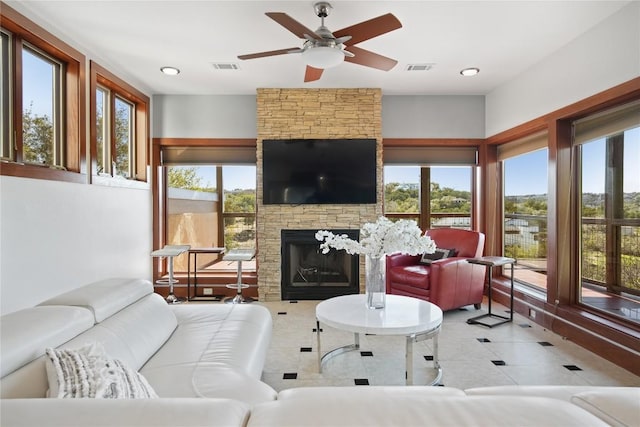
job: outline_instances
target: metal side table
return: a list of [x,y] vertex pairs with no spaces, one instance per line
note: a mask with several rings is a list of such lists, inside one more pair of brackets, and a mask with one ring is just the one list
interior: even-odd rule
[[[219,299],[214,297],[200,296],[197,295],[198,280],[197,275],[198,270],[197,259],[198,254],[225,254],[225,247],[208,247],[204,248],[191,248],[188,250],[187,271],[187,301],[196,300],[218,301]],[[191,293],[191,260],[193,254],[193,263],[194,267],[193,272],[193,297]]]
[[[514,283],[514,265],[517,261],[513,258],[494,256],[486,256],[478,258],[467,259],[467,262],[474,264],[485,265],[488,269],[488,313],[471,318],[467,320],[467,324],[479,324],[491,328],[498,325],[509,322],[512,322],[513,318]],[[508,317],[492,313],[492,268],[500,266],[511,264],[510,308]],[[486,318],[498,320],[491,323],[480,321]]]
[[173,258],[189,250],[191,246],[187,245],[167,245],[160,249],[156,250],[151,253],[151,257],[166,257],[168,260],[168,278],[164,279],[160,279],[155,282],[158,284],[169,284],[169,293],[166,299],[167,303],[172,304],[178,303],[185,300],[175,296],[174,291],[174,283],[178,283],[178,279],[174,279],[173,270]]
[[255,249],[232,249],[225,254],[223,258],[224,261],[237,261],[238,264],[237,269],[237,280],[236,284],[230,284],[225,286],[232,289],[235,288],[237,292],[236,296],[226,298],[224,302],[232,304],[249,303],[253,301],[253,299],[249,297],[244,297],[242,294],[242,289],[250,286],[242,283],[242,261],[249,261],[253,259],[256,253]]

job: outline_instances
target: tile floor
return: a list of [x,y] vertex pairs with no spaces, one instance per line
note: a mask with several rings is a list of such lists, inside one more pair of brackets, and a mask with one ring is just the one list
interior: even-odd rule
[[[484,386],[505,385],[589,385],[640,386],[640,378],[627,371],[517,314],[512,322],[492,328],[467,324],[465,320],[478,314],[471,306],[465,309],[446,312],[439,338],[439,358],[443,371],[442,384],[462,389]],[[274,325],[272,340],[263,373],[263,380],[277,390],[300,386],[351,385],[404,385],[405,360],[404,355],[405,341],[404,337],[360,336],[360,351],[352,351],[335,356],[325,363],[322,374],[318,373],[318,362],[315,314],[316,301],[281,302],[260,302],[271,311]],[[414,384],[421,385],[430,383],[435,373],[432,367],[432,340],[414,343]],[[321,325],[321,343],[323,352],[353,342],[353,334]],[[507,312],[506,307],[493,303],[493,313]]]

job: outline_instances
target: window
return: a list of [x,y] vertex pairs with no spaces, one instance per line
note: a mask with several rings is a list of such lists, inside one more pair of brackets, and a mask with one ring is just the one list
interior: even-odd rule
[[471,229],[471,182],[471,167],[431,167],[409,166],[384,166],[384,209],[385,215],[391,218],[414,219],[423,229],[449,227]]
[[517,268],[514,272],[514,278],[518,281],[542,291],[546,293],[547,249],[547,179],[548,149],[544,148],[508,158],[503,161],[503,225],[503,250],[504,256],[517,259]]
[[97,64],[91,61],[91,107],[90,112],[92,125],[91,132],[91,141],[92,175],[115,177],[142,181],[146,181],[148,133],[148,114],[149,98],[109,72]]
[[222,173],[223,190],[224,246],[228,249],[241,248],[252,249],[256,247],[256,219],[255,215],[256,207],[256,166],[222,166]]
[[7,175],[84,182],[78,173],[84,173],[85,134],[84,119],[84,73],[80,71],[86,65],[84,56],[16,12],[4,3],[2,7],[1,48],[2,63],[0,89],[2,101],[0,128],[2,138],[0,154],[5,161],[1,173]]
[[420,224],[420,167],[416,166],[384,166],[384,209],[385,215],[391,218],[413,219]]
[[62,123],[61,110],[61,86],[62,64],[25,44],[22,51],[22,90],[23,94],[22,129],[22,162],[63,167],[63,150],[61,134]]
[[640,159],[640,102],[577,121],[574,125],[574,134],[580,160],[581,177],[580,208],[581,213],[580,236],[580,251],[581,279],[578,284],[580,301],[588,306],[640,323],[638,314],[640,307],[640,175],[637,170]]
[[[187,244],[193,247],[202,247],[223,246],[228,250],[238,248],[256,248],[255,240],[256,222],[255,214],[256,200],[256,167],[252,165],[199,165],[178,165],[165,167],[167,203],[166,214],[166,244]],[[231,270],[228,265],[216,264],[222,257],[216,254],[202,254],[197,257],[198,269],[207,269],[211,272]],[[187,271],[187,255],[181,255],[174,260],[174,268],[178,271]],[[247,270],[251,271],[251,266],[244,266]]]
[[[218,195],[217,172],[215,166],[197,166],[174,166],[166,167],[166,191],[167,198],[166,211],[166,244],[173,245],[187,244],[193,247],[201,247],[224,246],[220,243],[218,222],[219,200]],[[218,260],[220,256],[213,254],[203,254],[197,257],[199,268],[203,268]],[[174,259],[174,267],[176,271],[187,271],[187,255],[183,254]]]

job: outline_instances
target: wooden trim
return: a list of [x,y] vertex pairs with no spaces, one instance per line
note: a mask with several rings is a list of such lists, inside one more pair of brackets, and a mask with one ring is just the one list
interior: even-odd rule
[[[166,202],[160,204],[160,201],[164,199],[165,195],[163,190],[164,180],[160,181],[159,176],[160,166],[160,146],[154,143],[151,148],[151,161],[152,165],[150,171],[151,176],[152,206],[152,250],[156,250],[164,246],[164,242],[165,224],[160,218],[164,218],[164,212],[162,209]],[[151,257],[152,263],[152,268],[153,284],[160,278],[160,263],[159,258]]]
[[431,169],[428,167],[420,167],[420,197],[419,201],[420,205],[420,211],[419,218],[420,222],[419,227],[424,231],[431,228],[431,210],[430,206],[431,194],[430,186],[431,180]]
[[479,146],[483,144],[485,140],[483,139],[461,138],[450,138],[452,139],[444,138],[383,138],[383,147],[393,147],[438,146],[442,147],[453,146],[464,147],[475,146]]
[[480,147],[479,154],[479,161],[481,172],[481,176],[479,188],[479,196],[482,201],[480,212],[480,217],[478,218],[479,230],[485,234],[485,255],[502,255],[502,210],[502,175],[500,165],[497,159],[497,147],[485,144]]
[[58,181],[78,183],[86,183],[86,175],[43,166],[10,162],[3,162],[0,163],[0,175],[5,176],[9,176],[25,178],[52,180]]
[[172,138],[153,138],[153,144],[162,147],[181,146],[204,147],[257,147],[257,140],[249,138]]

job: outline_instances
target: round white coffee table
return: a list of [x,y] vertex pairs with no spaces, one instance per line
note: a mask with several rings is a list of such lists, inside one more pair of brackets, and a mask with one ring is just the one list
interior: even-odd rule
[[[436,378],[430,384],[438,385],[442,376],[442,371],[438,359],[438,334],[441,328],[443,316],[442,310],[436,305],[426,301],[410,297],[394,295],[387,295],[385,309],[369,309],[366,305],[366,294],[357,294],[336,297],[325,300],[319,303],[316,308],[318,356],[319,372],[322,372],[323,362],[334,356],[348,351],[360,349],[359,334],[384,335],[399,335],[406,336],[405,358],[406,362],[406,385],[413,385],[413,343],[428,339],[433,339],[433,365],[436,372]],[[354,332],[354,343],[330,351],[323,355],[321,350],[320,323],[337,329]]]

